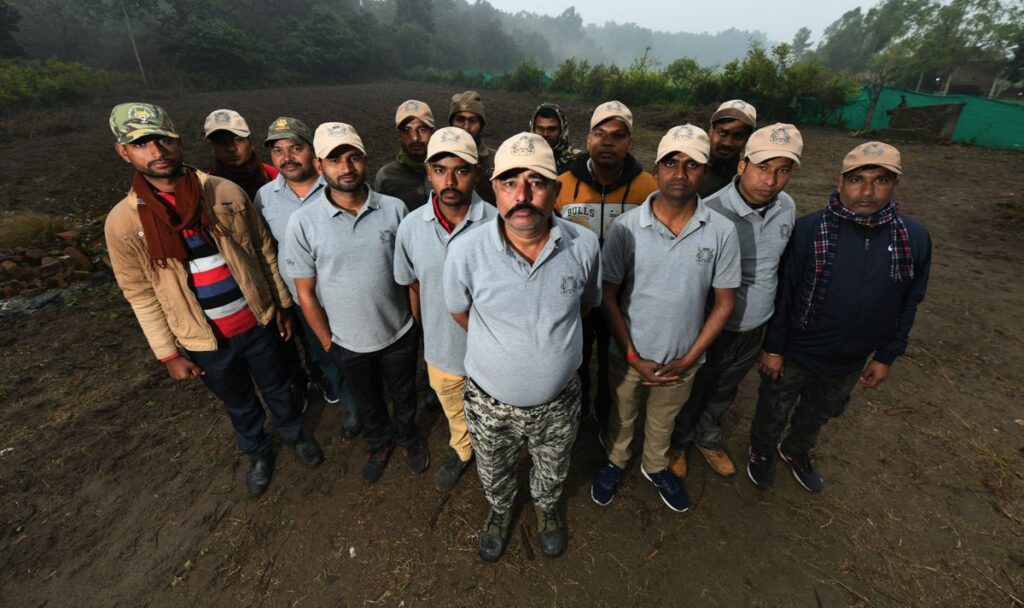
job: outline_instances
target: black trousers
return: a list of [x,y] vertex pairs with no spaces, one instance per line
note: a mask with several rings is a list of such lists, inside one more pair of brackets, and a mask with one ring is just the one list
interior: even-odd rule
[[274,426],[285,442],[291,444],[298,440],[302,431],[301,417],[305,386],[299,387],[293,383],[292,368],[287,360],[276,325],[272,322],[264,327],[258,326],[237,336],[219,341],[216,351],[186,351],[190,359],[206,373],[201,378],[205,385],[222,401],[234,428],[240,449],[247,454],[264,454],[270,449],[271,439],[264,429],[266,416],[254,389],[254,379],[272,415]]
[[762,375],[758,400],[750,434],[751,447],[767,452],[774,450],[788,423],[790,430],[783,442],[783,448],[791,454],[806,454],[816,445],[821,429],[830,419],[839,417],[845,410],[860,374],[860,369],[840,377],[827,378],[816,375],[797,365],[790,360],[785,360],[784,374],[775,381]]
[[[334,343],[330,352],[344,375],[358,408],[363,427],[363,437],[371,450],[377,450],[394,442],[406,447],[415,443],[417,439],[417,428],[415,422],[417,404],[416,393],[416,380],[419,332],[414,324],[399,340],[381,350],[369,353],[356,353]],[[385,383],[392,399],[392,416],[389,416],[384,397]]]
[[[578,372],[581,384],[581,402],[584,415],[589,408],[600,428],[603,429],[607,426],[611,402],[608,372],[610,332],[600,307],[591,310],[583,319],[582,325],[583,341],[583,360]],[[597,379],[596,394],[592,400],[590,395],[591,383],[590,363],[594,350],[595,341],[597,348]]]

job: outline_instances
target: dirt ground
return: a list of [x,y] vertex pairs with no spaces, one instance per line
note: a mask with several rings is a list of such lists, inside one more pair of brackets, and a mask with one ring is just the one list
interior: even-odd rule
[[[807,494],[779,466],[773,490],[760,491],[744,476],[717,478],[694,453],[687,485],[695,506],[684,516],[669,511],[633,466],[612,505],[601,509],[589,499],[589,479],[603,459],[592,430],[578,438],[563,503],[570,531],[569,550],[557,561],[541,557],[524,479],[513,537],[506,555],[494,566],[478,560],[476,535],[487,508],[473,469],[448,496],[435,492],[432,482],[447,445],[446,424],[435,412],[420,416],[434,459],[428,474],[411,478],[396,457],[380,482],[367,488],[359,479],[364,445],[339,437],[340,411],[313,398],[307,422],[327,453],[323,466],[306,471],[284,450],[267,495],[252,501],[243,488],[248,461],[237,451],[230,425],[215,399],[199,384],[174,384],[149,352],[134,317],[112,282],[74,293],[34,314],[0,319],[0,606],[1012,606],[1024,599],[1024,335],[1021,282],[1024,154],[904,142],[905,181],[899,190],[906,212],[929,227],[935,246],[929,295],[920,309],[909,349],[882,388],[856,391],[845,416],[827,425],[816,456],[827,486],[822,494]],[[105,213],[127,191],[129,169],[112,153],[107,104],[2,123],[0,208],[52,211],[85,221]],[[376,169],[397,147],[391,120],[397,103],[412,96],[427,101],[443,123],[451,88],[396,82],[344,87],[148,96],[168,110],[187,142],[187,157],[202,168],[211,160],[199,130],[207,111],[228,106],[247,116],[257,135],[280,113],[300,117],[312,126],[329,119],[350,122],[362,132]],[[843,155],[859,141],[838,130],[806,127],[805,163],[788,187],[803,213],[823,206]],[[537,98],[484,91],[490,143],[525,128]],[[752,373],[728,417],[726,447],[742,463],[758,380]],[[647,166],[665,127],[634,107],[640,129],[634,151]],[[589,108],[568,103],[578,143]]]

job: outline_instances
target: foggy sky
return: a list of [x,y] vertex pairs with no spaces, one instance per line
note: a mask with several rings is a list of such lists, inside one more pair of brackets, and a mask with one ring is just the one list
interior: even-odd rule
[[819,2],[808,2],[804,0],[733,0],[729,2],[682,0],[669,1],[660,0],[489,0],[490,4],[499,9],[514,13],[520,10],[554,16],[561,14],[567,8],[574,5],[585,24],[592,23],[600,25],[607,21],[622,23],[632,22],[655,31],[714,33],[734,27],[741,30],[761,30],[774,42],[789,42],[800,27],[807,26],[812,32],[812,42],[816,45],[826,27],[848,10],[861,5],[863,10],[875,5],[878,1],[838,0],[823,0]]

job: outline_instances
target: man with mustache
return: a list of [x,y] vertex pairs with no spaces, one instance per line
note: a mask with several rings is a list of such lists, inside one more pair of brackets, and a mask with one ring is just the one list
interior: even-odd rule
[[[303,121],[282,115],[270,123],[264,147],[269,148],[271,158],[280,173],[274,180],[260,188],[253,202],[266,221],[277,243],[283,244],[286,238],[288,222],[295,211],[315,200],[325,184],[318,174],[314,165],[315,157],[312,146],[312,134]],[[341,371],[329,354],[325,351],[303,315],[300,307],[295,307],[296,315],[299,321],[298,334],[302,340],[311,383],[321,392],[325,402],[331,404],[343,403],[342,427],[341,432],[344,437],[353,437],[360,432],[358,409]],[[280,272],[294,299],[298,299],[294,281],[289,275],[282,255],[279,259]],[[301,372],[301,361],[293,345],[289,356]]]
[[494,151],[483,142],[483,132],[486,122],[485,107],[479,94],[475,91],[468,90],[461,93],[454,94],[451,99],[448,120],[448,125],[465,130],[473,137],[477,147],[479,160],[478,164],[481,168],[481,176],[476,185],[476,190],[480,197],[489,202],[495,201],[495,193],[492,187],[491,181],[494,165]]
[[277,177],[278,171],[274,166],[263,163],[259,160],[246,120],[237,112],[229,109],[221,109],[211,112],[207,117],[204,124],[205,136],[215,157],[214,167],[209,174],[231,180],[242,188],[252,201],[256,195],[260,187]]
[[[377,193],[366,185],[367,157],[361,138],[351,125],[332,121],[318,126],[313,139],[318,171],[327,184],[310,203],[295,211],[288,223],[285,251],[286,268],[295,281],[299,304],[314,334],[342,371],[358,407],[369,454],[362,470],[362,480],[369,485],[380,479],[396,443],[404,450],[409,474],[417,475],[429,467],[429,454],[418,434],[416,423],[416,374],[419,335],[410,311],[407,290],[393,280],[395,233],[408,211],[402,200]],[[390,418],[384,397],[385,382],[391,397],[393,414]]]
[[434,117],[428,105],[420,101],[410,99],[401,103],[396,110],[395,121],[400,147],[395,159],[380,168],[375,176],[372,187],[374,191],[401,199],[411,211],[423,205],[429,188],[425,164],[427,143],[434,129]]
[[735,399],[740,383],[757,360],[774,307],[779,262],[790,236],[795,218],[795,202],[783,190],[789,182],[792,172],[799,164],[803,144],[801,134],[793,125],[777,123],[755,131],[747,142],[743,160],[738,165],[738,175],[731,184],[703,201],[706,206],[730,220],[736,229],[741,253],[742,282],[736,296],[736,305],[722,333],[706,353],[706,361],[697,372],[692,392],[676,419],[669,458],[671,471],[680,478],[687,474],[686,447],[693,443],[716,474],[728,477],[736,473],[735,465],[722,447],[722,418]]
[[475,141],[466,131],[453,127],[445,127],[432,134],[427,147],[427,174],[432,186],[428,204],[407,215],[399,227],[395,245],[394,276],[398,283],[409,287],[410,309],[423,331],[424,353],[430,386],[437,395],[449,423],[451,453],[437,473],[434,486],[441,491],[451,490],[474,456],[462,404],[465,380],[466,333],[449,314],[443,298],[442,274],[448,250],[455,241],[463,238],[495,216],[495,208],[481,199],[473,190],[480,173]]
[[582,314],[600,303],[599,246],[596,237],[588,230],[551,214],[559,188],[553,152],[541,136],[522,132],[505,141],[496,152],[493,185],[497,195],[497,218],[451,244],[443,275],[445,301],[454,319],[467,330],[464,409],[481,482],[491,508],[479,537],[481,559],[497,561],[507,545],[516,491],[518,451],[525,442],[533,461],[530,484],[542,553],[551,558],[563,554],[568,536],[557,507],[579,422],[580,384],[575,372],[581,362]]
[[[618,101],[609,101],[598,106],[593,112],[586,141],[587,152],[571,163],[569,169],[559,176],[560,190],[554,207],[563,218],[590,229],[603,243],[615,219],[628,210],[641,204],[658,187],[655,180],[630,153],[634,118],[628,107]],[[598,437],[603,443],[610,402],[610,392],[608,384],[608,351],[610,335],[601,310],[594,310],[584,319],[583,336],[583,360],[578,372],[581,379],[583,406],[590,411],[597,428]],[[590,363],[593,344],[597,342],[597,390],[592,403],[590,394]]]
[[267,489],[274,467],[271,437],[263,429],[266,417],[253,386],[254,381],[272,414],[274,427],[302,465],[313,468],[323,461],[322,451],[313,438],[304,434],[301,419],[303,395],[292,387],[290,370],[282,354],[281,341],[292,339],[292,299],[279,274],[275,246],[262,220],[249,208],[249,198],[236,184],[184,166],[181,142],[167,113],[157,105],[136,102],[117,105],[110,114],[109,125],[116,139],[115,152],[134,169],[131,192],[110,211],[105,224],[105,238],[116,281],[131,306],[156,358],[166,366],[170,378],[181,381],[199,379],[223,402],[241,450],[251,457],[245,485],[254,498]]
[[[655,485],[663,502],[676,513],[689,510],[689,498],[679,479],[668,470],[667,454],[674,421],[690,392],[695,374],[704,360],[704,352],[720,334],[734,307],[736,290],[741,281],[740,254],[735,228],[726,218],[708,208],[696,193],[707,171],[710,144],[703,129],[689,124],[671,128],[659,142],[655,173],[659,189],[648,197],[644,204],[622,215],[610,229],[602,254],[604,311],[615,342],[611,360],[612,407],[608,435],[608,462],[596,473],[591,488],[592,499],[603,507],[611,502],[632,455],[631,449],[640,408],[646,406],[641,474]],[[713,304],[705,315],[709,292],[713,295]]]
[[708,131],[711,153],[708,175],[698,192],[701,197],[707,197],[731,183],[737,172],[737,166],[748,138],[756,127],[756,108],[742,100],[736,99],[723,102],[712,115]]
[[[925,295],[930,270],[931,242],[926,228],[902,214],[895,192],[902,174],[900,152],[891,145],[874,141],[856,146],[844,159],[837,186],[823,210],[799,217],[783,259],[775,310],[759,362],[762,380],[750,435],[747,475],[758,487],[767,488],[773,484],[774,451],[780,455],[802,487],[816,493],[823,485],[810,456],[824,425],[844,412],[856,383],[871,390],[885,380],[895,359],[904,353],[917,308]],[[780,442],[787,425],[790,433]]]

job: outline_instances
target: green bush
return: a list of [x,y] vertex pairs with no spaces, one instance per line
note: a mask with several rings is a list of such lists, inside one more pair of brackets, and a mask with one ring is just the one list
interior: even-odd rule
[[86,101],[109,89],[108,75],[103,71],[95,70],[84,64],[76,62],[67,62],[51,59],[47,61],[0,59],[0,108],[6,110],[18,107],[49,107]]
[[539,66],[535,60],[529,59],[517,65],[515,69],[500,78],[500,83],[502,88],[509,91],[539,94],[543,91],[547,78],[545,71]]

